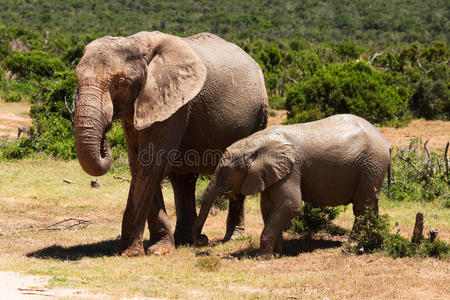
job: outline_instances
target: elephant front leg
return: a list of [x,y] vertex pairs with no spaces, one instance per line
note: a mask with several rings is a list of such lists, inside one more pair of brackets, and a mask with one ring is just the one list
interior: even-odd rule
[[169,221],[164,205],[162,192],[160,188],[157,192],[156,196],[153,200],[156,207],[156,209],[152,209],[148,218],[148,224],[150,232],[150,246],[148,249],[149,254],[161,255],[175,250],[174,238],[172,234],[172,228]]
[[230,199],[229,204],[229,208],[226,225],[226,234],[223,240],[225,242],[229,240],[239,236],[245,233],[245,209],[244,205],[245,201],[245,196],[240,194]]
[[143,236],[146,220],[150,219],[150,227],[155,234],[158,235],[158,239],[149,249],[150,253],[163,254],[174,249],[173,237],[171,233],[171,228],[163,205],[162,194],[159,184],[162,178],[162,173],[156,166],[152,168],[139,167],[135,176],[132,181],[126,209],[123,216],[121,240],[119,245],[118,254],[126,256],[137,256],[146,254],[143,247]]

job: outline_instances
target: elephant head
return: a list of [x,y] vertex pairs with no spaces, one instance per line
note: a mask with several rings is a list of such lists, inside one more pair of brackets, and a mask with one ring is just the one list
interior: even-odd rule
[[202,228],[213,203],[218,196],[225,195],[229,198],[237,194],[248,195],[258,193],[263,191],[268,187],[287,176],[290,172],[295,159],[294,146],[279,133],[275,131],[267,135],[265,130],[237,142],[232,145],[225,151],[203,196],[200,212],[195,222],[193,229],[193,236],[194,242],[198,245],[205,245],[207,242],[207,237],[201,234]]
[[142,130],[150,126],[154,123],[166,120],[180,108],[194,98],[202,88],[206,78],[206,67],[186,42],[180,38],[159,32],[141,32],[128,37],[104,37],[96,40],[87,45],[85,52],[76,69],[79,93],[78,101],[75,114],[75,141],[78,158],[83,169],[89,174],[95,176],[103,175],[109,170],[112,160],[110,151],[105,138],[106,132],[110,129],[113,118],[117,118],[129,120],[136,130]]

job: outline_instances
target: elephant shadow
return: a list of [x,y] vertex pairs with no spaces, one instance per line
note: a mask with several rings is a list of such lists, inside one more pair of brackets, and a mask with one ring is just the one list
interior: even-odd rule
[[[300,237],[302,238],[283,240],[282,248],[283,246],[282,256],[288,256],[290,257],[297,256],[302,253],[309,253],[314,251],[318,249],[322,249],[337,248],[342,246],[343,242],[339,241],[323,239],[316,239],[309,237]],[[258,251],[258,247],[252,245],[247,248],[232,253],[228,256],[234,259],[251,258],[256,256]]]
[[95,242],[97,243],[78,245],[74,246],[66,247],[55,245],[34,251],[27,254],[27,257],[31,257],[43,259],[56,259],[66,261],[76,261],[86,257],[93,258],[97,257],[114,256],[115,254],[115,249],[117,248],[119,241],[117,240],[104,240],[106,241]]

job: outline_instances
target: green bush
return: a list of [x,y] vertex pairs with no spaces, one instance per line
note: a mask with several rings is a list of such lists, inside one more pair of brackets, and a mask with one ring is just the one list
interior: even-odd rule
[[293,86],[288,92],[286,98],[286,108],[288,112],[288,122],[292,123],[312,121],[324,117],[336,114],[347,113],[358,115],[375,124],[394,125],[405,124],[409,119],[407,104],[408,88],[396,85],[396,78],[390,74],[375,69],[365,61],[339,64],[330,64],[321,68],[311,77]]
[[398,234],[386,234],[383,242],[382,249],[384,251],[390,256],[395,258],[410,257],[416,255],[416,245],[407,239],[403,237]]
[[417,255],[423,257],[435,257],[440,259],[444,259],[449,257],[450,253],[450,245],[447,243],[438,239],[437,239],[432,242],[426,240],[421,243],[417,250]]
[[32,78],[49,77],[55,76],[57,72],[61,72],[65,70],[65,66],[62,60],[57,57],[53,56],[46,52],[32,50],[34,51],[22,52],[13,52],[13,54],[5,58],[5,63],[8,69],[22,77],[28,79]]
[[360,216],[355,219],[355,229],[352,233],[352,238],[354,241],[353,245],[346,245],[347,249],[349,247],[355,252],[372,253],[381,249],[382,249],[384,241],[389,232],[390,227],[388,221],[388,215],[382,215],[378,217],[373,211],[369,209],[364,214]]
[[330,226],[332,220],[333,220],[343,211],[343,207],[318,207],[313,205],[307,202],[303,207],[301,213],[291,221],[289,225],[287,230],[290,232],[300,234],[310,233],[314,233],[319,231],[329,226]]

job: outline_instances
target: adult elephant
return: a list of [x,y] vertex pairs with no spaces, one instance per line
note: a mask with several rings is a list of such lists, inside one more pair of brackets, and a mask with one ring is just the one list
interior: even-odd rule
[[[121,119],[127,144],[130,169],[132,177],[126,208],[123,218],[121,239],[118,254],[133,256],[144,254],[143,235],[146,219],[149,225],[151,242],[149,253],[162,254],[173,250],[176,243],[190,242],[192,227],[196,217],[195,200],[195,184],[198,173],[212,174],[223,150],[232,143],[266,127],[268,102],[262,73],[256,62],[239,47],[212,34],[203,33],[187,38],[182,38],[158,32],[141,32],[128,37],[102,37],[87,45],[85,52],[76,69],[79,93],[75,116],[75,140],[78,159],[83,169],[90,175],[101,176],[109,170],[112,160],[110,150],[104,137],[114,119]],[[160,184],[163,178],[169,175],[174,191],[177,220],[174,236],[165,210]],[[243,196],[239,195],[229,208],[226,240],[243,225]]]

